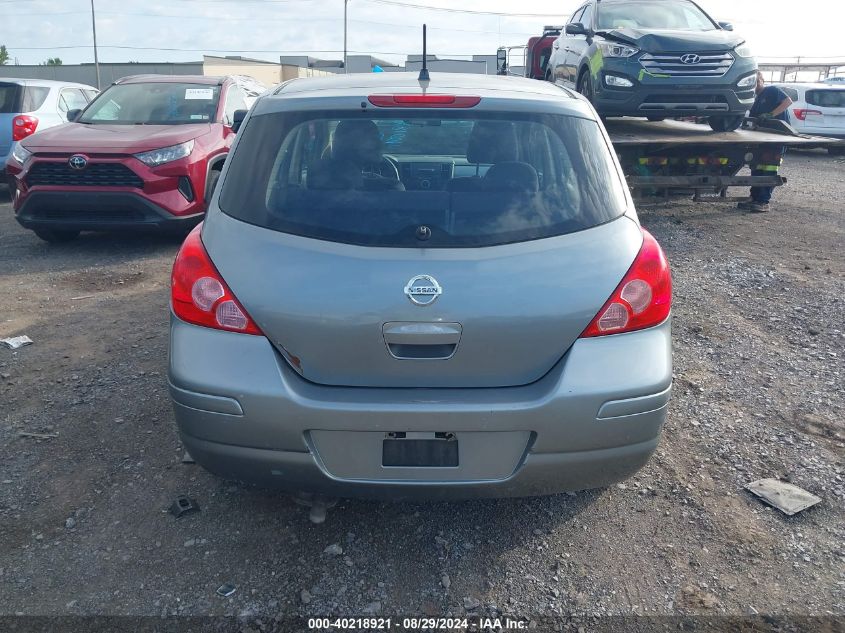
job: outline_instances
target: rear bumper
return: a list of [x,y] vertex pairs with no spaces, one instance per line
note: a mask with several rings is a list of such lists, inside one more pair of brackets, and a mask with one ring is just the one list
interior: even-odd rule
[[51,191],[36,191],[28,193],[16,212],[16,218],[21,225],[30,229],[48,228],[59,230],[83,230],[146,229],[183,230],[196,224],[202,219],[203,213],[197,213],[186,216],[175,216],[142,196],[131,192]]
[[825,128],[806,126],[796,127],[797,131],[803,134],[814,136],[840,140],[845,140],[845,129],[837,128]]
[[[328,387],[306,382],[285,363],[266,338],[222,332],[191,325],[172,318],[169,376],[176,420],[184,445],[200,465],[221,476],[267,487],[344,496],[400,498],[452,498],[538,495],[603,486],[626,478],[643,466],[655,449],[666,414],[672,381],[670,321],[646,331],[579,341],[541,381],[521,387],[486,389],[385,389]],[[457,468],[386,468],[381,465],[382,439],[390,432],[453,433],[459,443],[460,462]]]
[[626,479],[645,465],[657,447],[658,437],[642,443],[608,449],[562,453],[529,453],[511,476],[498,480],[460,482],[447,480],[414,482],[400,481],[347,480],[330,476],[311,453],[250,448],[210,442],[183,434],[181,436],[185,447],[194,459],[209,471],[222,477],[264,487],[297,492],[310,492],[329,496],[403,500],[436,500],[538,496],[601,487]]
[[0,155],[0,186],[5,185],[9,186],[10,194],[14,186],[14,177],[6,172],[6,165],[12,150],[11,149],[4,155]]

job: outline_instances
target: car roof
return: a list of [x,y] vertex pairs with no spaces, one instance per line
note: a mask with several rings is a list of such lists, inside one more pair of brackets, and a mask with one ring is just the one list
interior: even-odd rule
[[72,87],[97,90],[94,86],[75,82],[51,80],[34,78],[24,78],[0,77],[0,84],[7,84],[9,83],[22,85],[46,87]]
[[783,88],[788,88],[808,90],[841,90],[843,86],[830,85],[832,84],[805,82],[807,83],[773,83],[772,85]]
[[171,75],[149,74],[144,74],[140,75],[133,75],[120,78],[115,83],[120,84],[155,83],[190,83],[208,85],[216,85],[224,83],[230,77],[195,75]]
[[[418,72],[383,72],[379,73],[358,73],[325,77],[292,79],[278,86],[271,92],[260,97],[252,109],[255,115],[288,110],[360,109],[364,99],[371,95],[402,94],[407,95],[440,94],[481,97],[481,101],[473,110],[540,112],[558,113],[596,120],[595,113],[584,98],[577,93],[549,82],[517,77],[459,73],[430,73],[430,81],[420,82]],[[407,110],[418,110],[410,106]]]
[[357,97],[370,94],[400,93],[409,94],[439,93],[507,98],[545,97],[578,100],[577,94],[553,83],[519,77],[458,73],[430,73],[430,79],[424,88],[417,72],[390,72],[386,73],[357,73],[327,77],[294,79],[279,85],[268,98],[297,96],[306,97]]
[[[650,1],[655,1],[653,0],[594,0],[599,4],[621,4],[637,2]],[[581,3],[581,7],[588,2],[585,0]],[[687,2],[692,2],[695,0],[680,0]]]

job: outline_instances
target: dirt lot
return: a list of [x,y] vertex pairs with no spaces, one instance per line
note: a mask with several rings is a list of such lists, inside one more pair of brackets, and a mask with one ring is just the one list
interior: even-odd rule
[[[725,205],[694,205],[684,202],[641,210],[642,220],[666,248],[675,278],[675,392],[660,451],[638,476],[617,487],[549,498],[441,504],[397,504],[343,500],[318,527],[287,497],[218,480],[194,465],[184,465],[166,390],[168,273],[179,242],[165,237],[87,235],[75,243],[51,247],[17,225],[5,198],[0,207],[0,337],[27,333],[36,343],[16,351],[0,350],[0,615],[182,615],[235,614],[269,630],[290,615],[504,613],[528,617],[563,615],[559,621],[592,630],[593,616],[642,614],[775,615],[835,615],[845,619],[845,290],[845,161],[815,152],[788,156],[784,170],[791,184],[777,193],[773,212],[752,216]],[[744,492],[743,484],[762,477],[783,477],[824,498],[821,504],[790,519]],[[202,512],[178,520],[163,511],[180,492],[197,498]],[[228,599],[214,593],[226,581],[238,588]]]

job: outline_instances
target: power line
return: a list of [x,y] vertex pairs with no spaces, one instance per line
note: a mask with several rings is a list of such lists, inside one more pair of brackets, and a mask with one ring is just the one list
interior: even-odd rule
[[538,18],[561,17],[562,13],[548,13],[544,14],[528,13],[501,12],[461,9],[449,7],[435,7],[403,2],[396,0],[362,0],[367,2],[413,9],[479,15],[489,15],[505,17]]
[[[268,22],[341,22],[343,18],[279,18],[247,17],[211,16],[135,13],[115,11],[98,11],[98,15],[109,15],[152,18],[176,18],[205,19],[235,21]],[[476,29],[460,29],[444,27],[429,26],[430,30],[440,31],[523,36],[533,35],[535,31],[507,31]],[[349,23],[419,29],[419,24],[407,24],[366,20],[349,19]]]
[[[342,53],[342,49],[302,50],[256,49],[226,49],[161,47],[141,46],[106,45],[97,44],[99,49],[139,50],[154,51],[179,52],[237,53],[272,53],[290,55],[297,54]],[[42,47],[23,47],[8,45],[8,50],[58,50],[90,48],[90,45],[73,45]],[[409,52],[358,50],[348,50],[349,53],[368,55],[387,55],[404,56],[418,54],[416,50]],[[443,56],[468,57],[479,54],[477,52],[447,53],[443,51],[436,54]],[[153,64],[166,62],[148,62]]]

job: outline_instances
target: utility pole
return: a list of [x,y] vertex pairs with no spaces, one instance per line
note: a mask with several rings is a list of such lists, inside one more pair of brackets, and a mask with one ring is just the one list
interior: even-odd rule
[[93,34],[94,56],[96,75],[96,86],[99,91],[100,88],[100,70],[99,66],[97,44],[95,11],[94,0],[91,0],[91,6],[92,28]]
[[348,73],[347,62],[347,8],[349,0],[344,0],[344,47],[343,56],[344,74]]

